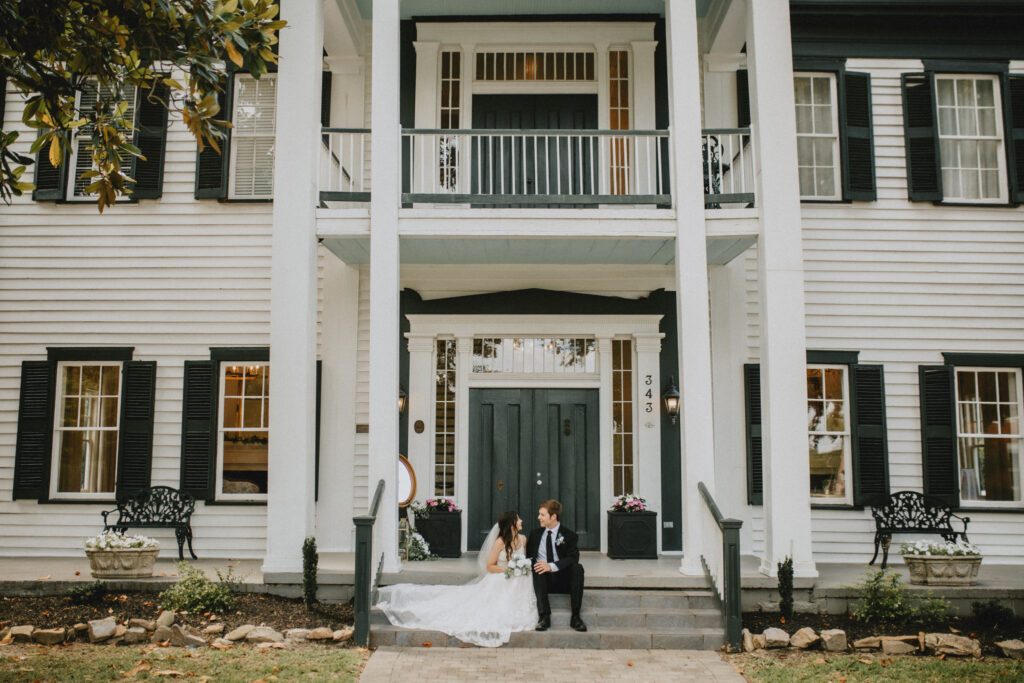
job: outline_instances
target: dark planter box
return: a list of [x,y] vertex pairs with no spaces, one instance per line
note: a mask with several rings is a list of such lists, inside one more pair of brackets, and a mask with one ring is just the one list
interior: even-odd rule
[[417,516],[415,521],[416,529],[423,537],[429,545],[431,553],[444,558],[457,558],[461,556],[461,512],[445,512],[431,511],[428,518]]
[[626,512],[608,511],[608,557],[615,559],[657,559],[657,513],[653,511],[637,512]]

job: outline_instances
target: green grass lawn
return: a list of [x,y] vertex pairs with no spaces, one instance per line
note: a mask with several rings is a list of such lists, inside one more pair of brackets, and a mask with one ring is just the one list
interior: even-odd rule
[[266,680],[357,681],[368,652],[364,650],[333,647],[306,646],[291,650],[271,650],[260,652],[254,649],[238,647],[225,651],[202,649],[96,646],[78,644],[68,647],[0,646],[0,681],[55,681],[166,680],[174,678],[201,681],[206,677],[217,682],[248,682],[260,679]]
[[785,658],[775,653],[729,655],[728,659],[750,680],[772,682],[810,681],[836,683],[853,683],[883,681],[905,681],[917,683],[956,681],[975,683],[979,681],[1012,682],[1024,681],[1024,662],[1000,658],[985,658],[980,660],[908,656],[889,657],[878,655],[869,657],[854,654],[834,655],[817,652],[794,653],[790,651]]

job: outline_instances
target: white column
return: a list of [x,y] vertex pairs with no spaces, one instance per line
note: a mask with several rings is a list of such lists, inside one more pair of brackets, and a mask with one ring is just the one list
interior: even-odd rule
[[431,42],[418,41],[413,43],[416,53],[416,69],[415,73],[417,86],[415,110],[415,127],[429,129],[438,127],[438,95],[439,73],[438,66],[440,42]]
[[703,65],[704,73],[704,127],[709,128],[732,128],[737,126],[736,71],[746,67],[746,54],[709,54],[704,57]]
[[639,130],[653,130],[655,126],[655,63],[654,56],[658,41],[635,41],[631,43],[632,49],[632,65],[630,71],[630,80],[632,84],[633,111],[631,128]]
[[[434,336],[407,334],[409,357],[408,423],[410,426],[407,457],[414,469],[417,479],[417,488],[416,499],[432,498],[434,491],[433,449],[435,430],[435,373],[432,366],[434,345]],[[423,430],[418,434],[414,428],[417,421],[423,421]]]
[[761,374],[765,549],[760,571],[770,575],[777,574],[776,564],[788,555],[793,558],[794,571],[797,576],[817,576],[811,546],[809,476],[806,415],[806,357],[803,261],[795,128],[789,5],[785,0],[762,0],[747,3],[747,47],[751,106],[758,167],[756,194],[762,220],[758,247],[761,306]]
[[666,16],[672,144],[672,187],[677,224],[675,257],[679,344],[681,449],[682,453],[683,546],[685,551],[680,570],[685,574],[704,575],[700,559],[703,546],[701,517],[703,501],[697,487],[702,480],[714,495],[714,442],[712,429],[709,300],[701,157],[701,120],[699,64],[695,0],[676,0],[666,3]]
[[[614,490],[613,443],[614,436],[613,415],[613,364],[612,341],[610,337],[601,337],[597,339],[598,357],[598,365],[600,377],[599,406],[599,424],[600,502],[602,511],[613,502]],[[601,542],[600,548],[602,553],[607,553],[607,516],[603,512],[600,516]]]
[[[472,368],[472,359],[473,337],[468,336],[456,338],[456,447],[455,454],[456,504],[465,511],[468,500],[469,479],[468,475],[469,445],[469,391],[468,382]],[[462,526],[462,552],[467,551],[468,531],[468,511],[461,516]],[[431,475],[431,486],[433,486],[433,480]]]
[[271,277],[270,350],[271,367],[270,434],[268,460],[267,547],[262,572],[301,571],[301,542],[314,530],[314,479],[317,317],[317,243],[315,231],[315,208],[318,202],[317,174],[320,140],[319,101],[321,89],[323,38],[323,14],[320,2],[307,5],[288,4],[282,15],[290,27],[280,35],[281,62],[278,71],[276,117],[281,124],[276,130],[275,180],[273,214]]
[[[662,498],[661,457],[661,412],[663,380],[660,375],[660,358],[662,333],[647,335],[637,335],[635,339],[637,357],[635,375],[636,395],[634,399],[637,409],[634,431],[637,450],[635,456],[637,493],[646,499],[651,509],[663,514]],[[660,553],[662,546],[662,518],[657,526],[657,547]]]
[[399,0],[373,0],[371,99],[371,146],[372,150],[370,220],[370,311],[369,470],[369,496],[373,495],[379,480],[386,484],[374,527],[373,546],[374,558],[384,555],[384,571],[399,572],[397,503],[399,359],[399,306],[400,268],[397,218],[400,198],[399,53]]

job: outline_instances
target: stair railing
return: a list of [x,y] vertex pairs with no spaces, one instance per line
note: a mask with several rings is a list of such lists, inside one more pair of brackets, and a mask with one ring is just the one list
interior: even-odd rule
[[[370,621],[370,611],[372,604],[372,591],[381,578],[379,569],[374,580],[372,565],[373,551],[372,544],[373,528],[386,483],[381,479],[378,483],[368,513],[353,518],[356,528],[354,592],[355,619],[354,642],[365,648],[369,643]],[[381,568],[383,561],[383,553],[381,559]]]
[[741,520],[724,518],[712,496],[703,482],[699,482],[698,488],[705,504],[702,525],[703,537],[705,541],[701,556],[702,565],[722,605],[727,645],[737,650],[741,645],[742,637],[740,547],[740,536]]

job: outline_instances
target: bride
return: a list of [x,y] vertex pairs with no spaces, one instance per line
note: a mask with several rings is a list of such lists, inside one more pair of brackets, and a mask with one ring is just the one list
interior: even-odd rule
[[523,558],[526,539],[520,532],[523,523],[515,511],[508,511],[501,514],[481,548],[479,564],[481,575],[464,585],[435,585],[401,584],[380,588],[378,606],[394,626],[441,631],[464,642],[486,647],[497,647],[509,641],[512,632],[533,630],[537,620],[536,600],[531,579],[532,570],[528,563],[518,572],[505,573],[510,565]]

